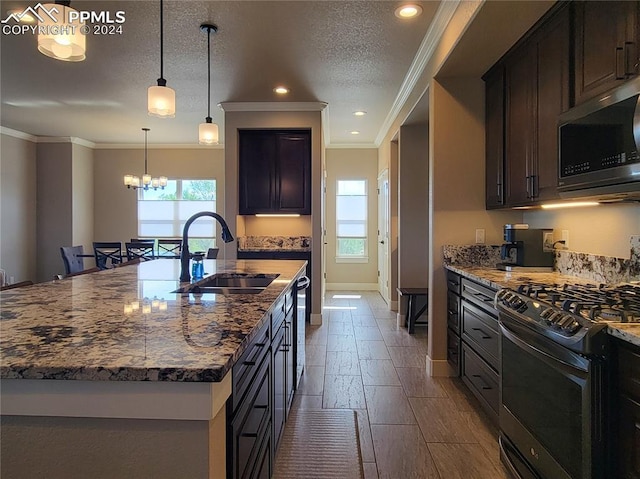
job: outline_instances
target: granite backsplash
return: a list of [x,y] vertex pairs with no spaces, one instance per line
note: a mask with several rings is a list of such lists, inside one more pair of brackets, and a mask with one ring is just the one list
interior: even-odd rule
[[237,238],[238,244],[238,250],[247,251],[283,250],[302,251],[311,251],[311,237],[307,236],[244,236]]
[[[554,270],[561,274],[577,277],[600,283],[616,283],[640,280],[640,235],[630,237],[630,258],[628,259],[561,250],[556,251]],[[464,267],[494,267],[497,263],[501,262],[499,246],[474,244],[472,245],[445,245],[443,249],[444,263]]]

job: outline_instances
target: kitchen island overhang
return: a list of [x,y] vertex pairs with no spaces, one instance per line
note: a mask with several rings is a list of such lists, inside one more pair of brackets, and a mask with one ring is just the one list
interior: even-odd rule
[[[3,438],[3,473],[22,472],[27,457],[32,473],[47,471],[47,477],[63,477],[71,471],[96,477],[117,477],[122,474],[155,477],[225,477],[225,403],[231,393],[231,369],[262,326],[269,320],[272,309],[304,272],[305,261],[204,261],[207,273],[277,273],[277,278],[259,294],[217,295],[175,294],[179,264],[173,260],[160,260],[39,285],[2,296],[2,367],[0,371]],[[100,449],[114,450],[118,458],[103,456]],[[68,458],[55,457],[51,450],[69,452]],[[65,464],[56,476],[52,464]],[[156,300],[161,307],[148,309]],[[137,300],[139,308],[128,308]]]

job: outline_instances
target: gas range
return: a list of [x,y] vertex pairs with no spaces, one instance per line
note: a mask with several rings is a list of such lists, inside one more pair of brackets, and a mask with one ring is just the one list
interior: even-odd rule
[[523,324],[562,345],[581,354],[600,354],[604,351],[606,338],[599,336],[606,333],[607,323],[614,322],[640,322],[640,284],[626,284],[614,286],[586,284],[567,284],[556,286],[534,283],[519,286],[517,290],[501,289],[496,296],[496,307],[502,314]]

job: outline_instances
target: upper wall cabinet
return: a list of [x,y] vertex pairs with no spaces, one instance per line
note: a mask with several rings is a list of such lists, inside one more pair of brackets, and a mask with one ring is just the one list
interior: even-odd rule
[[485,75],[486,91],[486,203],[487,209],[530,205],[557,198],[557,123],[558,115],[570,107],[569,91],[570,29],[569,8],[565,5],[555,10],[502,60]]
[[575,3],[575,104],[579,104],[620,84],[639,73],[639,50],[638,45],[639,35],[638,20],[639,22],[640,1],[581,1]]
[[267,213],[276,214],[311,214],[311,130],[239,130],[239,214],[246,215]]

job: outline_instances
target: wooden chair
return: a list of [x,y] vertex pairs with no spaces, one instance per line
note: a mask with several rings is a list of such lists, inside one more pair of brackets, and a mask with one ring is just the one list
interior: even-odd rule
[[126,249],[126,253],[128,261],[130,261],[138,258],[144,261],[155,259],[154,244],[150,242],[147,241],[143,242],[129,242],[125,243]]
[[157,252],[158,257],[180,257],[181,253],[182,245],[182,239],[158,239],[158,243]]
[[79,272],[84,270],[84,258],[79,256],[80,255],[84,254],[83,246],[73,246],[69,247],[61,247],[60,250],[65,269],[65,275]]
[[416,312],[416,302],[419,297],[426,298],[428,297],[428,288],[402,288],[398,287],[397,290],[400,296],[408,296],[408,302],[405,320],[405,326],[407,326],[409,335],[414,333],[416,324],[426,324],[424,323],[418,323],[418,319],[426,310],[428,306],[428,301]]
[[111,268],[120,263],[122,258],[122,246],[120,242],[93,242],[94,253],[96,265],[100,270]]
[[31,280],[27,280],[25,281],[24,281],[8,285],[5,285],[0,287],[0,291],[14,289],[26,286],[32,285],[34,284]]

